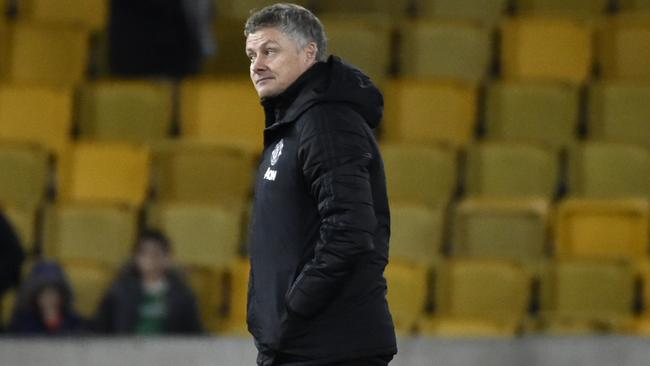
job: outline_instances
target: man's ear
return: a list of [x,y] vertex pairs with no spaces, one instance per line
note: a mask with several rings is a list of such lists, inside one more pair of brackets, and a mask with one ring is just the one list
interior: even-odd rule
[[305,52],[306,60],[308,63],[312,63],[316,62],[316,57],[318,52],[318,48],[315,42],[311,42],[304,48]]

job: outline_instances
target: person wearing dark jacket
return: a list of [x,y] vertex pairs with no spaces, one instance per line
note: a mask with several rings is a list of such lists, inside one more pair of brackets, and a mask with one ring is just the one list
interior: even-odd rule
[[110,288],[101,303],[93,323],[94,330],[99,333],[125,335],[130,334],[145,335],[198,334],[203,331],[194,295],[178,271],[174,270],[171,265],[171,248],[168,239],[160,233],[153,231],[148,231],[141,236],[136,246],[134,259],[125,265],[115,282]]
[[27,279],[23,284],[13,314],[9,330],[12,334],[21,335],[77,335],[81,333],[83,325],[82,319],[76,312],[73,305],[73,293],[65,274],[59,265],[53,262],[43,261],[34,265]]
[[383,114],[383,95],[361,71],[332,56],[326,58],[326,38],[320,21],[307,9],[291,4],[275,4],[252,14],[245,24],[246,52],[250,60],[250,75],[265,111],[264,148],[257,177],[249,243],[251,262],[248,308],[248,326],[258,349],[258,364],[263,366],[288,365],[296,366],[327,365],[387,365],[397,351],[394,328],[386,298],[387,285],[382,273],[388,262],[388,244],[390,233],[390,218],[382,160],[372,129],[378,126]]

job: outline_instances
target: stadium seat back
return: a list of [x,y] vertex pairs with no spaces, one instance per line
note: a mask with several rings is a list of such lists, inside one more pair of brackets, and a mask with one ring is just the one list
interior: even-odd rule
[[530,18],[510,19],[504,23],[502,30],[502,42],[501,55],[503,76],[507,79],[540,80],[549,80],[573,83],[581,83],[588,79],[592,71],[592,32],[589,27],[573,21],[558,19]]
[[604,79],[623,80],[639,80],[650,81],[650,16],[643,17],[621,16],[618,19],[614,18],[604,27],[599,37],[599,60],[601,74]]
[[551,82],[498,82],[488,86],[486,98],[486,135],[488,139],[495,140],[527,141],[541,143],[556,147],[562,147],[572,143],[576,136],[580,110],[580,95],[579,88],[570,85]]
[[650,10],[650,0],[618,0],[619,4],[623,10],[628,11],[638,11],[636,10],[645,11]]
[[199,266],[187,266],[182,266],[185,274],[187,282],[193,291],[196,298],[204,327],[207,331],[214,332],[218,330],[219,323],[222,317],[224,302],[224,275],[223,271]]
[[468,144],[474,137],[477,120],[477,88],[463,83],[433,81],[429,80],[402,79],[390,81],[384,91],[385,101],[385,121],[383,125],[386,141],[422,144],[430,144],[439,143],[462,146]]
[[465,170],[466,184],[466,194],[471,197],[514,198],[541,198],[552,199],[557,192],[560,175],[560,160],[556,150],[541,145],[507,142],[486,142],[468,147]]
[[250,264],[250,260],[242,258],[233,262],[230,267],[229,274],[229,287],[228,308],[227,315],[224,321],[222,330],[225,334],[241,336],[250,336],[247,327],[247,305],[249,285]]
[[399,202],[421,204],[434,208],[444,207],[451,199],[456,190],[457,168],[456,154],[454,150],[441,147],[431,147],[411,145],[385,145],[381,148],[383,157],[388,188],[388,194],[391,202]]
[[390,258],[416,263],[423,266],[432,267],[441,257],[441,249],[444,236],[444,226],[445,210],[440,208],[432,208],[419,204],[392,202],[391,207],[391,223]]
[[544,16],[555,17],[566,17],[578,19],[592,19],[600,16],[604,16],[609,5],[608,0],[516,0],[515,5],[518,13],[524,15]]
[[0,145],[0,171],[8,173],[0,181],[0,203],[25,209],[29,208],[34,209],[43,202],[48,184],[49,168],[49,157],[46,151],[33,145],[19,144],[8,144],[4,143]]
[[508,4],[508,0],[416,0],[416,4],[419,16],[427,18],[450,19],[473,21],[489,26],[496,26],[505,15]]
[[168,136],[171,130],[172,116],[172,87],[169,83],[141,81],[107,81],[87,84],[81,89],[79,100],[79,131],[82,139],[124,141],[136,143],[145,143],[163,139]]
[[481,25],[469,23],[446,21],[420,21],[406,24],[401,30],[400,73],[403,77],[416,78],[430,78],[459,80],[472,83],[478,83],[482,81],[488,72],[492,58],[492,42],[491,33]]
[[386,279],[388,288],[387,299],[396,329],[399,334],[408,334],[413,332],[419,318],[423,315],[427,298],[428,281],[428,272],[426,267],[419,266],[412,263],[396,261],[391,261],[385,270],[384,275]]
[[22,0],[20,7],[21,17],[36,22],[48,22],[79,25],[92,29],[101,29],[106,25],[109,11],[108,6],[109,0]]
[[100,263],[95,263],[91,261],[71,261],[63,263],[63,269],[67,276],[73,290],[74,300],[74,307],[83,318],[93,318],[115,275],[115,270]]

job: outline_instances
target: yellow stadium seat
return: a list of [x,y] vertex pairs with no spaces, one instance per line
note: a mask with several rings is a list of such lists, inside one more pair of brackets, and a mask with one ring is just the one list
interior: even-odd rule
[[639,260],[648,255],[650,208],[647,199],[635,200],[589,200],[569,199],[560,203],[556,217],[555,230],[556,253],[559,258],[624,258],[632,260]]
[[144,147],[129,144],[80,142],[73,146],[71,153],[64,158],[60,168],[61,172],[61,198],[67,202],[95,202],[120,203],[134,205],[142,205],[148,193],[149,169],[149,150]]
[[414,331],[418,321],[424,314],[427,297],[429,271],[427,267],[419,266],[413,263],[391,260],[384,273],[387,283],[388,288],[387,293],[387,299],[395,327],[398,334],[409,334]]
[[599,63],[601,75],[605,79],[619,80],[650,81],[650,14],[643,17],[637,17],[633,16],[619,16],[611,19],[602,29],[598,37]]
[[650,319],[650,260],[646,259],[638,263],[638,270],[641,282],[640,283],[640,292],[642,308],[641,315]]
[[650,0],[618,0],[618,2],[621,8],[626,11],[645,11],[650,10]]
[[5,84],[0,86],[0,140],[39,144],[50,152],[58,154],[62,152],[69,143],[72,126],[72,107],[73,103],[71,90],[65,89],[59,89],[43,87]]
[[91,260],[115,268],[123,264],[129,257],[137,236],[137,213],[135,209],[124,206],[102,205],[59,205],[48,207],[46,211],[43,236],[45,256],[64,261],[76,261]]
[[[235,75],[246,77],[249,75],[249,70],[250,62],[245,52],[245,38],[243,34],[244,21],[238,17],[233,19],[221,16],[215,19],[214,28],[214,34],[217,44],[217,50],[216,55],[206,60],[203,69],[203,74],[208,75],[228,76]],[[221,4],[224,2],[220,1],[216,4]]]
[[21,0],[20,5],[20,16],[22,18],[37,22],[50,22],[79,25],[92,29],[100,29],[104,27],[107,21],[108,15],[108,0]]
[[88,59],[89,37],[88,31],[78,27],[39,23],[13,23],[7,26],[7,33],[0,43],[0,49],[3,55],[0,63],[3,79],[12,82],[26,82],[56,85],[73,86],[83,80],[86,72]]
[[212,143],[217,143],[229,146],[241,146],[252,151],[261,151],[263,144],[264,113],[251,80],[191,80],[183,82],[181,89],[180,107],[181,129],[183,137],[189,140]]
[[464,83],[409,79],[390,81],[384,91],[386,106],[384,128],[384,136],[387,141],[423,144],[440,143],[455,145],[464,145],[469,143],[474,137],[477,120],[477,88]]
[[[277,3],[277,1],[269,0],[221,0],[216,2],[216,12],[220,17],[233,19],[237,19],[240,23],[240,34],[243,34],[243,21],[250,16],[251,12],[262,9],[263,7]],[[295,1],[292,1],[292,3],[304,6],[307,5],[305,0],[299,0]]]
[[319,16],[323,14],[354,14],[359,16],[370,15],[383,15],[398,20],[406,17],[409,5],[409,0],[358,0],[354,1],[340,0],[315,0],[310,3],[310,9],[314,10]]
[[242,210],[227,209],[213,205],[199,204],[169,203],[153,207],[149,213],[149,225],[158,228],[167,234],[174,247],[175,258],[180,263],[186,265],[217,269],[224,268],[237,256],[241,240],[240,236],[242,219]]
[[165,143],[156,145],[153,149],[152,158],[152,171],[154,191],[158,200],[166,202],[175,201],[201,203],[210,203],[228,205],[233,204],[238,205],[244,202],[252,194],[252,186],[255,169],[253,156],[244,151],[227,147],[188,143]]
[[612,141],[634,143],[650,146],[650,131],[648,120],[650,113],[650,83],[626,82],[602,82],[592,85],[589,91],[589,138],[604,141]]
[[172,85],[167,82],[133,81],[108,81],[91,83],[84,85],[79,94],[79,131],[82,138],[97,140],[110,140],[125,141],[137,143],[150,142],[163,139],[168,136],[171,130],[172,118]]
[[525,266],[532,272],[536,272],[545,261],[550,251],[548,247],[549,237],[549,202],[545,200],[514,200],[466,199],[455,208],[451,252],[452,256],[459,258],[477,258],[510,260]]
[[635,291],[635,281],[633,268],[624,262],[614,261],[573,261],[560,261],[551,266],[549,273],[542,282],[541,309],[540,319],[542,328],[546,333],[557,334],[578,334],[614,331],[620,332],[629,330],[632,325]]
[[560,161],[557,151],[542,145],[511,142],[484,142],[484,143],[472,145],[468,147],[465,166],[466,194],[471,197],[500,198],[539,198],[552,199],[556,194],[560,177]]
[[373,82],[379,85],[383,84],[388,74],[390,63],[391,36],[390,31],[387,27],[358,20],[341,20],[335,19],[322,19],[328,39],[328,53],[341,57],[344,61],[359,68],[370,77]]
[[522,326],[525,320],[531,295],[530,290],[531,283],[529,275],[520,267],[509,262],[488,260],[452,260],[440,268],[436,275],[436,310],[433,318],[421,321],[421,334],[455,338],[457,337],[514,336]]
[[628,144],[610,143],[586,142],[571,150],[569,169],[571,180],[570,189],[573,196],[589,198],[650,198],[650,148]]
[[537,18],[515,18],[505,22],[502,29],[502,40],[501,55],[503,76],[507,79],[544,80],[550,80],[574,83],[580,83],[588,80],[592,71],[592,31],[588,26],[568,20]]
[[580,19],[592,19],[600,16],[604,16],[608,8],[609,0],[515,0],[515,6],[518,14],[525,15],[556,17],[566,17]]
[[196,296],[204,327],[209,331],[214,332],[218,331],[219,323],[222,318],[224,305],[224,272],[199,266],[183,266],[183,270],[186,275],[188,283]]
[[249,284],[250,262],[248,258],[242,258],[233,262],[230,267],[229,272],[227,307],[226,315],[221,326],[221,332],[229,335],[251,337],[247,329],[247,305]]
[[12,226],[19,238],[23,247],[23,249],[29,253],[33,252],[36,246],[36,234],[37,212],[35,208],[30,209],[28,208],[20,208],[0,205],[0,212],[6,215]]
[[480,83],[484,78],[489,70],[492,59],[491,51],[493,47],[491,33],[481,25],[470,23],[446,21],[419,21],[408,23],[402,28],[400,42],[401,43],[399,72],[403,77],[416,78],[428,77],[430,78],[458,80],[473,83]]
[[40,205],[44,200],[49,177],[49,158],[46,151],[33,145],[19,144],[8,144],[4,143],[0,145],[0,171],[7,173],[3,179],[0,179],[0,204],[2,204],[33,209]]
[[70,282],[73,292],[74,300],[73,305],[80,315],[86,318],[91,318],[95,314],[115,275],[115,270],[103,264],[85,260],[83,261],[71,261],[62,263],[65,272]]
[[488,139],[497,140],[508,140],[538,142],[557,147],[562,147],[572,143],[576,136],[577,127],[580,114],[580,92],[578,87],[566,84],[550,82],[527,82],[507,81],[492,84],[487,88],[486,103],[486,135]]
[[431,268],[440,260],[445,225],[445,210],[440,208],[432,208],[421,204],[393,202],[391,206],[391,224],[390,255],[391,261],[393,259],[417,263],[422,266]]
[[15,290],[10,290],[3,295],[0,299],[0,307],[1,313],[0,324],[4,324],[6,327],[10,324],[13,313],[14,307],[16,300],[17,295]]
[[457,170],[456,152],[452,149],[441,147],[432,147],[412,145],[383,145],[381,149],[385,168],[389,199],[393,202],[401,202],[427,205],[432,208],[440,208],[445,207],[452,197],[456,189]]
[[496,26],[505,15],[508,5],[508,0],[416,0],[417,12],[418,16],[428,18],[451,19],[472,21],[479,22],[488,26]]

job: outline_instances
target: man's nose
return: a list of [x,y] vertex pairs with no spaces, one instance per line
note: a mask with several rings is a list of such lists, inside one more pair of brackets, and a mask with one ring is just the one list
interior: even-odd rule
[[254,72],[258,72],[266,70],[266,66],[262,58],[258,57],[259,58],[255,58],[253,62],[251,64],[251,71]]

